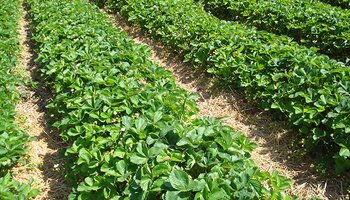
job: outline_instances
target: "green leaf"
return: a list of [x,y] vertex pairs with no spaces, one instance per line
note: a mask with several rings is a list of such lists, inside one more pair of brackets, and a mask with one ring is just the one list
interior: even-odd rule
[[3,149],[0,145],[0,155],[4,155],[8,152],[4,147]]
[[148,191],[152,183],[152,179],[150,177],[144,176],[141,178],[140,185],[143,191]]
[[170,173],[171,169],[171,168],[168,164],[162,163],[161,163],[157,165],[152,169],[152,175],[153,177],[157,177],[161,175],[168,175]]
[[132,126],[132,119],[128,116],[123,116],[122,118],[122,122],[126,129],[130,129]]
[[118,171],[121,175],[124,175],[126,172],[126,164],[124,160],[120,160],[122,161],[118,161],[116,164],[116,167]]
[[177,191],[167,191],[165,195],[165,199],[168,200],[189,200],[190,198],[190,197],[189,193]]
[[165,150],[169,148],[169,146],[163,143],[157,142],[149,149],[149,155],[150,157],[155,156],[157,156]]
[[275,170],[272,174],[271,179],[271,187],[272,185],[273,189],[278,190],[283,190],[287,189],[291,187],[292,181],[289,179],[282,176],[276,171]]
[[85,183],[89,186],[93,186],[93,179],[91,177],[87,177],[86,179],[85,177]]
[[125,153],[122,149],[118,148],[119,149],[115,149],[113,153],[114,158],[115,157],[124,158],[125,154]]
[[135,164],[140,165],[147,163],[148,159],[148,158],[143,156],[139,154],[134,154],[130,157],[130,161]]
[[83,148],[79,150],[79,157],[87,163],[91,162],[90,161],[90,153],[84,148]]
[[141,117],[139,118],[135,121],[136,131],[139,133],[145,129],[147,125],[147,123],[145,119]]
[[136,149],[138,153],[146,157],[147,155],[148,157],[148,148],[145,142],[143,141],[142,141],[138,143]]
[[185,172],[181,170],[175,169],[170,173],[169,180],[169,181],[172,187],[177,190],[180,191],[187,191],[190,189],[189,187],[191,183],[191,181],[189,175]]
[[162,114],[163,116],[162,112],[158,111],[154,113],[153,118],[153,124],[155,124],[162,119]]
[[197,180],[191,181],[189,187],[191,191],[196,191],[194,192],[201,191],[205,188],[207,184],[205,180],[201,179],[202,180]]
[[340,156],[346,158],[350,158],[350,150],[347,148],[344,147],[340,149],[339,154]]

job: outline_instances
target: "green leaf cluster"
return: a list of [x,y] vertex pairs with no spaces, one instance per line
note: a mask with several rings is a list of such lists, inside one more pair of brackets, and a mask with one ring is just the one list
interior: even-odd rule
[[350,7],[350,1],[348,0],[320,0],[323,2],[328,3],[335,6],[339,6],[344,9],[349,9]]
[[67,160],[67,176],[74,188],[69,199],[206,199],[292,199],[282,191],[290,187],[291,180],[285,178],[276,172],[272,174],[260,171],[250,158],[250,151],[256,146],[245,137],[229,127],[221,125],[220,120],[198,116],[194,95],[187,92],[176,85],[172,74],[150,60],[150,51],[147,47],[136,44],[122,32],[109,24],[107,16],[101,13],[98,8],[84,0],[28,0],[33,21],[34,39],[37,44],[38,62],[42,68],[43,79],[49,83],[53,92],[52,100],[49,106],[54,124],[59,130],[63,139],[71,144],[65,152]]
[[10,174],[6,174],[4,177],[0,177],[0,199],[3,200],[25,200],[30,199],[33,197],[37,196],[39,192],[37,189],[32,189],[31,186],[33,180],[26,184],[22,184],[16,181],[12,180],[12,178]]
[[350,164],[350,158],[346,152],[350,149],[350,71],[348,67],[325,56],[319,54],[313,49],[309,49],[292,42],[290,38],[276,35],[262,31],[258,31],[251,27],[236,23],[222,21],[206,12],[201,4],[196,3],[191,0],[124,0],[106,2],[128,17],[130,22],[137,24],[160,42],[183,55],[185,59],[196,66],[201,67],[221,78],[222,82],[230,84],[244,92],[245,96],[265,109],[274,111],[282,116],[286,117],[292,126],[299,131],[300,145],[311,152],[318,155],[328,161],[330,157],[334,157],[334,163],[338,172],[348,169]]
[[237,21],[255,26],[259,29],[281,35],[286,35],[292,38],[300,44],[310,47],[316,47],[320,53],[326,54],[331,57],[339,60],[343,62],[350,62],[350,11],[346,10],[323,3],[316,0],[271,0],[267,1],[249,0],[202,0],[206,8],[215,15],[223,19]]
[[27,134],[20,130],[14,122],[15,114],[15,105],[19,99],[19,94],[15,87],[19,84],[18,78],[13,74],[12,70],[16,66],[19,49],[18,33],[17,32],[18,27],[20,2],[19,0],[3,0],[0,4],[0,199],[26,199],[32,197],[31,192],[35,193],[35,191],[30,188],[30,183],[26,184],[21,184],[12,180],[9,170],[27,150],[27,144],[31,139]]

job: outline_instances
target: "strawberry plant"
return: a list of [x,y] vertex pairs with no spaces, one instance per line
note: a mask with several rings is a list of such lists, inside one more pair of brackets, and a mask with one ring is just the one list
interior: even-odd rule
[[350,1],[348,0],[320,0],[323,2],[328,3],[335,6],[339,6],[345,9],[349,9],[350,7]]
[[10,174],[8,174],[3,177],[0,177],[0,196],[2,200],[24,200],[29,199],[36,196],[39,192],[35,189],[31,189],[32,179],[29,183],[25,184],[22,184],[16,181],[12,180],[12,178]]
[[250,152],[256,146],[240,133],[229,127],[221,125],[221,120],[199,116],[195,101],[195,96],[178,87],[175,83],[173,75],[150,60],[150,51],[147,47],[136,44],[122,32],[109,24],[107,16],[101,13],[98,8],[84,0],[28,0],[33,21],[34,38],[38,55],[37,61],[42,67],[43,79],[49,83],[53,92],[53,98],[49,106],[54,126],[58,128],[63,139],[72,145],[64,152],[67,159],[66,176],[73,186],[73,191],[68,199],[244,199],[292,199],[282,191],[290,187],[291,181],[283,177],[277,172],[270,174],[259,170],[250,158]]
[[202,0],[209,11],[223,19],[237,21],[255,26],[259,29],[268,31],[276,34],[289,36],[299,43],[311,47],[316,47],[320,53],[326,54],[333,58],[338,59],[344,62],[348,62],[350,53],[350,11],[346,10],[313,0],[282,0],[262,1],[240,0],[236,1],[228,0]]
[[350,131],[350,70],[344,65],[318,53],[314,50],[299,45],[287,37],[279,36],[236,23],[222,21],[207,13],[201,5],[189,0],[107,0],[108,7],[113,8],[127,16],[130,22],[137,24],[144,30],[149,32],[151,36],[184,56],[185,60],[198,67],[202,67],[219,78],[225,83],[230,84],[243,92],[247,98],[256,103],[262,108],[273,111],[288,120],[293,127],[301,133],[297,135],[301,147],[326,161],[334,160],[336,171],[340,172],[350,168],[350,141],[349,137]]
[[19,95],[16,89],[16,87],[19,83],[18,79],[13,74],[12,69],[16,66],[19,47],[17,35],[20,2],[19,0],[3,0],[0,5],[0,199],[26,199],[35,195],[37,191],[31,189],[30,184],[21,184],[18,182],[13,180],[9,171],[12,166],[17,162],[20,157],[26,153],[27,149],[26,143],[32,139],[26,134],[20,130],[14,122],[15,114],[15,105],[19,99]]

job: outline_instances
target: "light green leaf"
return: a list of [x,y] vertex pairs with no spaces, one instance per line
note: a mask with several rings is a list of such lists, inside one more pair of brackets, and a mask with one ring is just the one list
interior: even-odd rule
[[147,157],[144,157],[141,155],[134,154],[130,157],[130,161],[135,164],[139,165],[147,163],[148,159]]
[[169,180],[170,183],[173,188],[180,191],[187,191],[191,188],[189,188],[191,181],[189,175],[185,172],[181,170],[175,169],[170,173]]

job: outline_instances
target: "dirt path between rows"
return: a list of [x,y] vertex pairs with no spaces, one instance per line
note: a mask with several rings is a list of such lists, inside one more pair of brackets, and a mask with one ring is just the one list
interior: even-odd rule
[[252,152],[252,158],[262,170],[271,172],[277,170],[286,177],[291,178],[294,182],[293,187],[288,191],[290,194],[297,195],[303,199],[307,199],[315,196],[324,199],[345,199],[342,183],[337,177],[331,176],[333,178],[320,178],[318,174],[312,170],[313,165],[311,159],[307,158],[298,159],[290,147],[293,132],[285,129],[285,124],[272,119],[271,115],[256,108],[247,102],[239,93],[232,89],[223,89],[217,84],[213,82],[213,78],[206,74],[194,69],[193,67],[183,63],[181,58],[158,43],[150,39],[150,36],[139,30],[140,29],[127,23],[125,19],[117,14],[110,14],[111,20],[115,27],[120,28],[133,38],[136,43],[147,45],[152,49],[152,60],[159,63],[163,67],[171,71],[176,78],[176,83],[188,91],[197,93],[199,97],[197,104],[202,115],[213,117],[229,117],[225,124],[241,132],[258,144],[258,148]]
[[26,132],[37,139],[29,144],[30,149],[26,158],[26,164],[17,166],[13,169],[14,178],[22,182],[27,182],[30,178],[34,179],[33,187],[40,189],[40,194],[34,199],[43,199],[47,200],[51,199],[60,200],[67,199],[69,192],[69,188],[65,182],[64,177],[60,170],[63,164],[63,160],[59,154],[61,149],[65,147],[56,132],[47,128],[45,118],[46,105],[50,97],[49,93],[44,85],[40,81],[40,73],[37,66],[34,62],[36,55],[33,50],[33,44],[31,40],[30,21],[30,17],[26,9],[26,4],[22,2],[22,16],[20,23],[19,35],[20,39],[21,53],[19,57],[19,64],[15,72],[24,79],[31,80],[38,85],[36,89],[28,86],[23,86],[18,88],[22,96],[20,103],[16,106],[17,118],[16,120],[22,130]]

